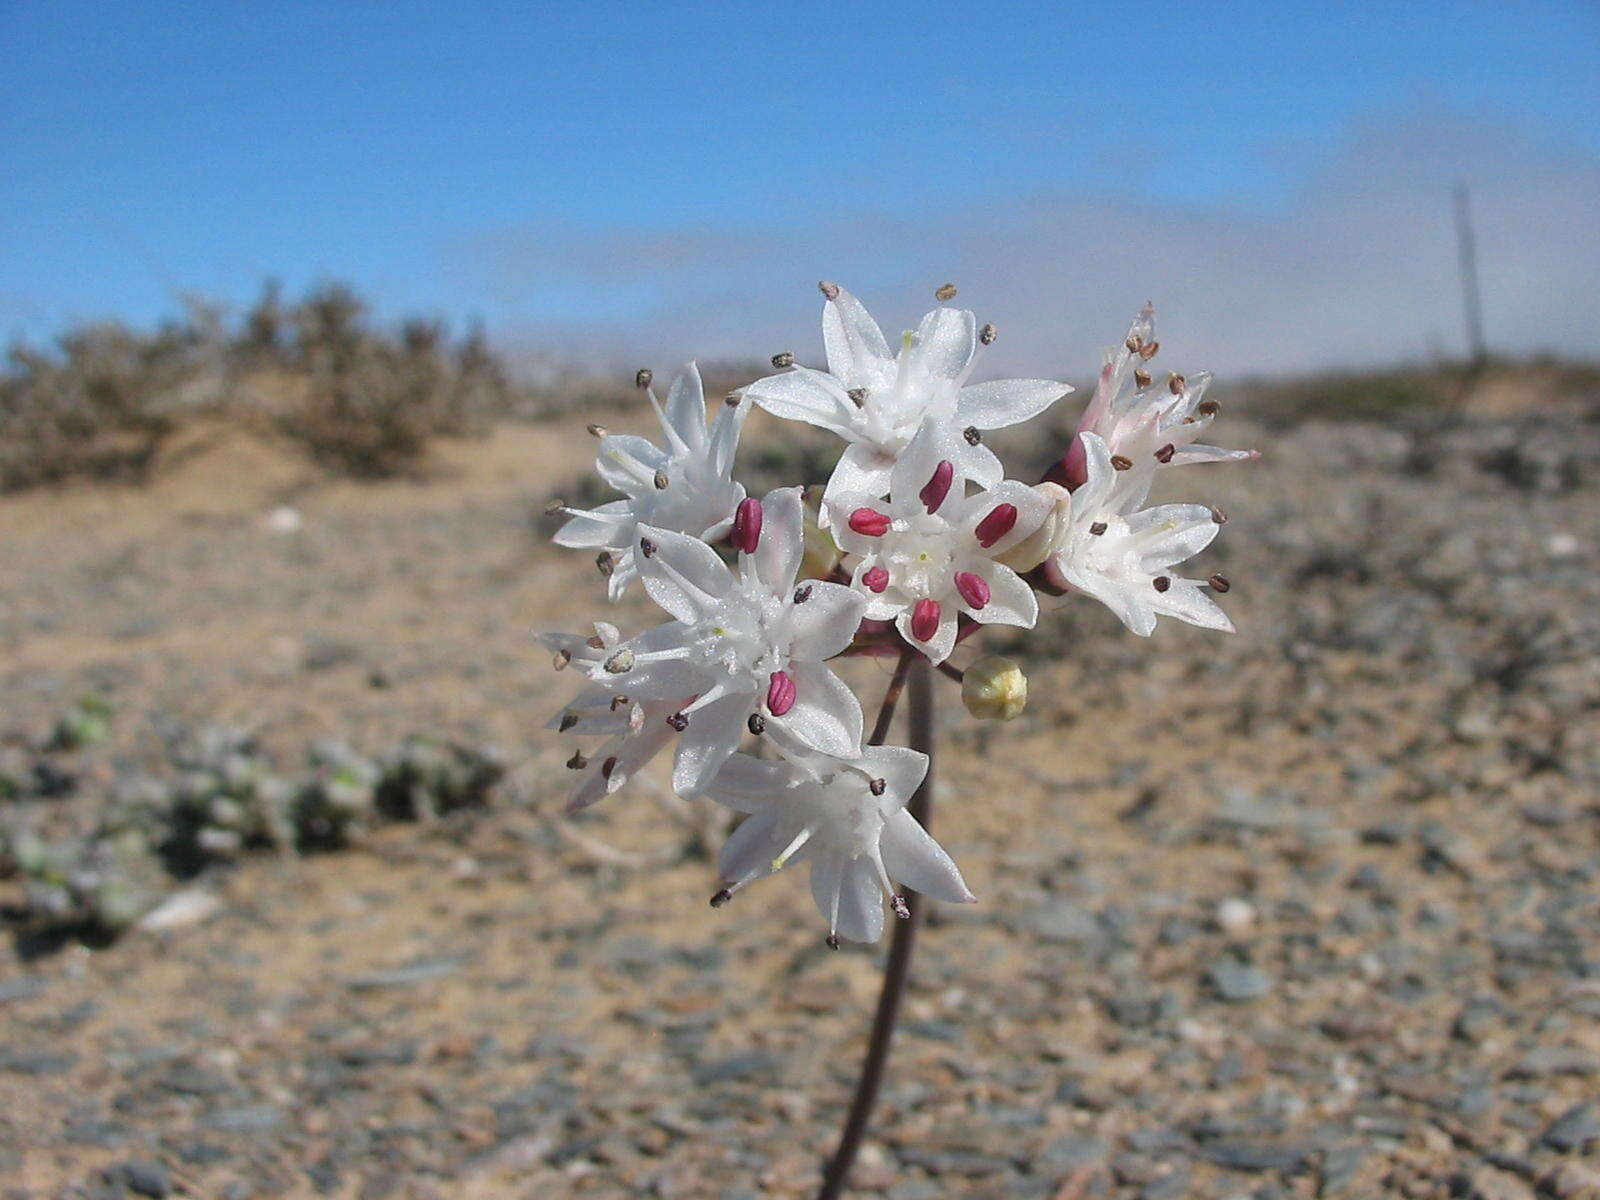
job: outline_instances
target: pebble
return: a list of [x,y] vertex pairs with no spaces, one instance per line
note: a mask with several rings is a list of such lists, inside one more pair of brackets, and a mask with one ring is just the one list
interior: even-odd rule
[[1274,989],[1274,981],[1270,975],[1256,967],[1230,958],[1215,961],[1206,971],[1206,980],[1219,997],[1229,1002],[1247,1002],[1260,999],[1268,995]]

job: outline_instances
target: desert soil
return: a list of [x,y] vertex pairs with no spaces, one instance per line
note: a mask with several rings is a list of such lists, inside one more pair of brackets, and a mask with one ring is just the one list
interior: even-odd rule
[[[1143,641],[1083,597],[1054,603],[1036,632],[979,639],[1026,662],[1033,702],[1015,723],[977,726],[945,688],[935,827],[981,902],[934,908],[856,1194],[917,1198],[1596,1196],[1600,1171],[1600,421],[1569,411],[1409,424],[1226,424],[1224,441],[1266,450],[1260,464],[1185,472],[1181,498],[1222,505],[1232,518],[1201,566],[1229,575],[1233,637],[1167,624]],[[561,827],[566,742],[541,728],[572,686],[528,635],[594,619],[603,593],[588,557],[547,546],[542,504],[588,469],[582,419],[642,428],[635,411],[507,429],[443,451],[427,478],[370,485],[328,481],[278,449],[212,429],[145,489],[86,487],[0,499],[0,726],[36,741],[66,704],[92,690],[115,705],[110,739],[69,763],[77,784],[57,820],[90,819],[120,773],[163,770],[163,731],[215,722],[250,730],[285,764],[327,735],[372,752],[423,730],[503,749],[515,767],[488,811],[384,830],[356,850],[296,858],[260,854],[197,881],[223,903],[207,921],[98,946],[15,943],[0,953],[0,1173],[10,1197],[804,1197],[815,1188],[864,1045],[884,947],[827,949],[803,877],[767,880],[716,911],[706,832],[642,786]],[[847,669],[871,709],[887,669],[859,661]],[[613,618],[631,630],[654,618],[637,595]],[[286,505],[303,521],[279,533],[268,515]]]

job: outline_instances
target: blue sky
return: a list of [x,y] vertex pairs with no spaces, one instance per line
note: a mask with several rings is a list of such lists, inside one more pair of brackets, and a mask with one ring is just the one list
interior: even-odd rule
[[[502,339],[581,358],[632,338],[671,354],[703,323],[714,355],[804,312],[808,332],[815,293],[785,304],[728,293],[833,275],[869,288],[931,287],[959,265],[981,281],[989,259],[971,231],[991,220],[1035,244],[1010,248],[1006,275],[1028,295],[1074,279],[1060,220],[1038,222],[1041,205],[1123,229],[1138,214],[1163,238],[1215,228],[1247,251],[1256,225],[1292,242],[1294,226],[1336,194],[1381,222],[1387,189],[1470,179],[1491,230],[1506,169],[1577,173],[1556,182],[1578,221],[1600,148],[1600,8],[1591,3],[1290,5],[853,5],[849,7],[481,4],[95,4],[0,1],[6,80],[0,104],[0,334],[44,336],[77,319],[114,315],[144,324],[172,311],[184,290],[245,302],[269,274],[296,290],[319,278],[345,278],[377,301],[380,312],[481,316]],[[1513,268],[1528,297],[1490,290],[1490,332],[1523,343],[1546,327],[1557,300]],[[1184,314],[1200,304],[1198,278],[1163,279],[1159,262],[1152,278],[1075,284],[1113,292],[1107,312],[1138,303],[1142,286],[1172,283]],[[1311,246],[1308,279],[1343,272],[1337,240]],[[1518,263],[1542,263],[1551,246],[1524,252],[1513,237],[1485,248]],[[1239,267],[1224,290],[1248,306],[1250,278],[1282,264]],[[1382,352],[1454,336],[1454,316]],[[1594,266],[1580,261],[1558,283],[1580,299]],[[1429,128],[1442,129],[1455,157],[1413,170],[1435,151]],[[1325,357],[1361,356],[1354,336],[1325,338]],[[1347,278],[1341,296],[1388,284]],[[1222,358],[1257,366],[1233,344]],[[1504,227],[1540,218],[1524,206]],[[688,304],[735,309],[701,317]]]

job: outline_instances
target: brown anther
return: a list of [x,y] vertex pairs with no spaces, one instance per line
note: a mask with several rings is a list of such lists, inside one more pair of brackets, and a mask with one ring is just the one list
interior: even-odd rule
[[882,796],[885,792],[887,787],[887,779],[880,777],[871,780],[869,784],[869,790],[874,797]]
[[1209,417],[1214,416],[1220,411],[1220,403],[1214,400],[1207,400],[1202,402],[1197,406],[1196,411],[1201,415]]
[[553,658],[553,668],[558,671],[565,669],[571,661],[571,651],[564,648],[557,651]]
[[968,426],[963,431],[963,438],[970,446],[976,446],[980,444],[982,440],[980,431],[974,426]]
[[1132,461],[1124,455],[1113,455],[1110,460],[1111,464],[1116,471],[1126,471],[1131,469],[1133,465]]
[[796,589],[793,598],[793,603],[797,605],[802,604],[809,600],[813,593],[813,585],[808,583],[803,585]]
[[653,372],[649,367],[637,369],[635,377],[635,386],[639,389],[646,389],[651,385],[653,378]]
[[566,506],[564,499],[558,498],[553,498],[544,506],[544,515],[549,516],[558,515],[564,511]]
[[728,392],[724,398],[725,405],[731,408],[736,408],[741,404],[743,397],[741,392],[736,390]]
[[892,909],[896,917],[903,920],[908,920],[911,914],[907,901],[903,895],[895,894],[890,899]]
[[676,732],[680,733],[687,729],[689,722],[688,716],[681,712],[677,712],[666,718],[666,724]]
[[1154,577],[1152,581],[1153,587],[1159,593],[1165,593],[1170,589],[1171,583],[1170,577],[1163,575]]
[[1176,449],[1173,443],[1168,443],[1158,448],[1154,453],[1154,457],[1159,463],[1166,464],[1171,462],[1175,454]]
[[828,301],[836,300],[840,292],[840,288],[835,283],[825,280],[818,283],[819,289]]
[[1177,373],[1171,373],[1167,382],[1168,389],[1174,395],[1181,395],[1185,392],[1187,385],[1186,377]]
[[848,398],[858,407],[863,407],[866,401],[868,392],[864,386],[848,389],[847,394]]
[[623,694],[619,694],[612,697],[609,703],[610,710],[614,712],[630,703],[629,697]]
[[1224,576],[1219,573],[1209,577],[1208,582],[1212,589],[1217,592],[1225,594],[1231,589],[1231,582]]
[[936,300],[942,303],[953,299],[957,294],[957,287],[952,283],[945,283],[936,290],[935,294]]
[[749,717],[747,723],[747,727],[751,734],[759,736],[764,733],[766,726],[766,722],[764,716],[758,712],[752,712]]
[[654,556],[658,549],[657,544],[652,540],[648,538],[640,538],[640,551],[643,556],[648,559]]
[[1140,346],[1137,351],[1141,359],[1148,360],[1155,356],[1159,349],[1159,342],[1155,341],[1151,341]]
[[657,469],[654,474],[653,479],[653,483],[656,490],[666,490],[669,484],[669,477],[667,472],[663,469]]
[[633,669],[635,662],[635,656],[633,650],[622,648],[604,662],[603,669],[609,674],[624,674]]
[[715,908],[719,908],[727,904],[732,898],[733,894],[731,890],[727,888],[720,889],[711,896],[709,902],[711,907]]
[[575,751],[565,764],[568,769],[577,770],[585,769],[588,765],[588,759],[583,755],[581,751]]
[[576,713],[564,713],[559,723],[558,732],[565,733],[578,723],[580,719]]
[[596,438],[603,438],[607,436],[608,432],[605,426],[598,423],[589,423],[586,428],[589,434]]
[[606,759],[601,763],[600,773],[603,779],[609,780],[617,765],[618,760],[616,755],[606,757]]
[[1143,343],[1142,337],[1137,334],[1131,334],[1125,342],[1125,348],[1131,353],[1138,353]]
[[1138,389],[1143,389],[1147,388],[1151,385],[1152,379],[1151,375],[1141,367],[1134,370],[1134,378]]
[[608,578],[614,573],[616,564],[613,555],[608,551],[601,551],[596,558],[596,566],[601,575]]
[[774,367],[780,369],[787,368],[793,366],[795,361],[795,357],[793,353],[789,351],[785,351],[772,355],[771,362]]
[[986,323],[980,329],[978,333],[978,339],[982,345],[987,346],[993,344],[998,335],[997,327],[992,323]]
[[605,648],[605,642],[597,633],[586,639],[586,643],[590,648],[598,650]]
[[1089,533],[1094,536],[1102,536],[1107,530],[1108,526],[1106,522],[1096,521],[1089,526]]
[[1227,513],[1219,507],[1213,506],[1210,510],[1211,520],[1219,526],[1227,523],[1228,519]]
[[836,933],[830,933],[825,939],[825,944],[830,950],[837,951],[840,947],[840,940]]

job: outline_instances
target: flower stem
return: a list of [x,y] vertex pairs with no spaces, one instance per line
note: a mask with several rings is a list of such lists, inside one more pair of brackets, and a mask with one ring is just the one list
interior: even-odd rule
[[[896,922],[867,1051],[838,1147],[825,1169],[818,1200],[839,1200],[868,1127],[871,1112],[881,1085],[893,1034],[906,987],[921,909],[921,897],[913,891],[905,895],[910,917]],[[934,699],[929,664],[924,656],[908,650],[901,657],[874,734],[874,743],[882,741],[900,688],[909,673],[908,744],[929,755],[929,771],[906,808],[926,828],[930,822],[934,777]]]
[[882,745],[886,738],[900,697],[905,687],[916,652],[908,646],[901,651],[867,744],[873,746]]

